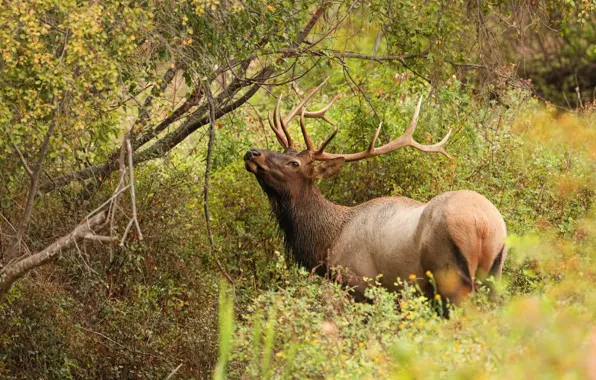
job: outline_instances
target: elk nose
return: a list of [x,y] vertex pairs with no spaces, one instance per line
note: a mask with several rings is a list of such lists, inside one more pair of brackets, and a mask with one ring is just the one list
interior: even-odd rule
[[261,153],[255,149],[251,149],[247,151],[244,157],[244,159],[245,161],[249,160],[253,158],[261,155]]

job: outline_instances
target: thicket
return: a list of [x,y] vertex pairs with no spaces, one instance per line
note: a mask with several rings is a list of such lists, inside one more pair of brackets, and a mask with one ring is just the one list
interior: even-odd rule
[[[420,1],[322,2],[206,1],[92,2],[40,0],[2,3],[0,35],[0,278],[19,262],[64,236],[129,180],[119,155],[133,160],[135,199],[123,191],[113,209],[113,224],[98,232],[117,242],[81,238],[53,262],[36,268],[14,283],[0,302],[0,377],[9,378],[208,378],[214,374],[234,378],[377,378],[569,376],[582,378],[596,371],[595,229],[596,109],[590,84],[595,53],[593,2],[508,2]],[[404,131],[420,95],[425,96],[416,139],[429,144],[454,129],[448,149],[453,161],[409,149],[346,166],[338,177],[319,183],[324,196],[340,204],[353,205],[379,196],[402,195],[425,201],[444,191],[467,188],[486,195],[502,213],[509,229],[510,257],[506,263],[500,304],[490,304],[482,291],[445,321],[408,285],[400,296],[371,287],[371,304],[356,304],[340,286],[297,269],[284,248],[264,195],[241,161],[248,147],[278,149],[264,119],[282,93],[289,109],[307,89],[330,78],[313,107],[337,94],[342,95],[328,115],[341,129],[329,150],[347,152],[365,149],[380,120],[384,124],[379,140],[384,143]],[[329,125],[311,121],[312,137],[321,142],[332,131]],[[206,165],[210,166],[209,216],[212,242],[204,210]],[[134,227],[120,243],[132,214],[133,199],[143,240]],[[120,146],[129,139],[132,155]]]

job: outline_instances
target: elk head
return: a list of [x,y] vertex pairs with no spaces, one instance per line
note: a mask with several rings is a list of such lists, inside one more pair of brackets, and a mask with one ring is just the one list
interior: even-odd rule
[[[444,148],[451,131],[439,143],[432,145],[422,145],[413,140],[413,134],[417,124],[422,98],[419,101],[413,117],[408,127],[403,135],[392,141],[379,147],[375,147],[375,143],[383,123],[380,123],[367,149],[361,152],[348,154],[340,154],[328,153],[324,151],[327,146],[337,134],[337,128],[318,149],[314,148],[305,126],[305,118],[320,118],[333,125],[325,114],[339,96],[334,97],[329,104],[317,111],[306,111],[306,104],[316,92],[320,90],[326,81],[310,91],[300,103],[286,115],[282,117],[279,111],[281,95],[272,116],[268,115],[269,124],[283,149],[283,153],[257,149],[250,149],[244,156],[245,168],[254,174],[262,187],[269,197],[275,197],[292,198],[302,193],[318,179],[331,177],[339,173],[345,162],[355,161],[391,152],[405,146],[411,146],[419,150],[427,152],[439,152],[450,158]],[[299,114],[300,124],[306,146],[305,150],[298,152],[295,148],[294,142],[286,126]]]

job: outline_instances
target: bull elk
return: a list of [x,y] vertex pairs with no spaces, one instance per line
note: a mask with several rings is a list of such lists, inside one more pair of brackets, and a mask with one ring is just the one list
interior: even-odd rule
[[[298,263],[310,270],[338,266],[348,270],[343,279],[354,290],[356,298],[362,300],[367,283],[364,278],[374,278],[381,274],[380,283],[389,290],[397,290],[396,279],[406,280],[413,274],[419,279],[421,287],[427,296],[432,296],[434,289],[427,275],[428,271],[432,272],[438,294],[457,304],[475,289],[475,280],[484,280],[490,275],[499,280],[507,251],[505,244],[506,228],[503,218],[491,202],[477,192],[465,190],[442,193],[425,203],[404,197],[380,197],[353,207],[337,205],[325,199],[315,184],[316,180],[337,175],[345,163],[385,154],[409,145],[423,152],[438,152],[450,158],[444,148],[451,132],[439,143],[432,145],[422,145],[412,139],[417,123],[422,100],[421,97],[410,124],[402,136],[380,147],[374,147],[381,127],[377,129],[367,150],[358,153],[344,154],[329,153],[324,150],[337,133],[338,129],[316,150],[305,128],[305,118],[319,118],[333,124],[325,115],[337,97],[321,110],[313,112],[306,111],[306,103],[322,86],[324,82],[307,94],[301,102],[285,116],[281,117],[279,109],[281,96],[269,123],[283,149],[283,153],[251,148],[244,156],[245,168],[254,175],[269,199],[274,214],[284,235],[286,248],[291,252]],[[286,126],[298,115],[306,149],[298,153]]]

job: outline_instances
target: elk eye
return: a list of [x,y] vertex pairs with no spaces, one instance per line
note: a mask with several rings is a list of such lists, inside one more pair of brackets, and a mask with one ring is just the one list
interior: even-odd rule
[[297,168],[299,167],[299,163],[296,161],[292,161],[288,163],[290,164],[289,165],[293,167],[293,168]]

